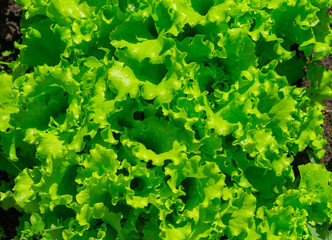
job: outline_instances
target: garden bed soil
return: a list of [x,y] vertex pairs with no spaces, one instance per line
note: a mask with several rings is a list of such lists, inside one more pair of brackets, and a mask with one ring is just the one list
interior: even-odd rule
[[[19,51],[14,48],[14,42],[19,40],[21,36],[20,28],[19,28],[21,12],[21,7],[12,0],[0,0],[0,43],[1,47],[0,54],[0,61],[10,62],[16,59],[18,55]],[[11,72],[7,65],[1,65],[6,72]],[[8,56],[3,56],[4,51],[9,51],[14,52]]]
[[[14,41],[20,41],[21,34],[19,26],[21,11],[21,7],[12,0],[0,0],[0,42],[1,46],[0,55],[0,61],[7,62],[15,61],[20,51],[14,48]],[[323,127],[324,129],[324,136],[327,140],[327,144],[325,147],[326,153],[324,158],[320,160],[320,163],[324,164],[330,172],[332,169],[332,99],[327,99],[323,102],[326,107],[326,112],[324,112],[325,122]],[[12,208],[6,211],[0,208],[0,225],[3,229],[7,237],[2,240],[12,239],[16,236],[16,232],[15,228],[18,224],[18,217],[23,214]],[[294,171],[298,171],[297,166],[301,164],[309,162],[308,156],[304,151],[303,153],[298,154],[293,164]],[[324,58],[321,63],[327,69],[332,70],[332,55]],[[0,171],[0,181],[9,181],[7,173],[3,171]],[[1,69],[6,71],[9,73],[11,72],[10,68],[6,65],[2,64]],[[297,86],[305,87],[308,85],[304,78]],[[10,50],[11,54],[3,54],[3,53]]]

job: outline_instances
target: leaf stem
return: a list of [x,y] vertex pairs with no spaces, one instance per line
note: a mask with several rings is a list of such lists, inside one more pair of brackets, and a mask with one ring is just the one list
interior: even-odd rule
[[50,231],[62,229],[64,228],[62,225],[61,227],[57,227],[48,229],[44,229],[44,231]]
[[7,66],[11,63],[0,61],[0,64],[4,65],[8,65]]
[[15,165],[17,164],[15,164],[10,160],[1,152],[0,153],[12,166],[14,166],[21,174],[22,172],[22,170],[20,168]]

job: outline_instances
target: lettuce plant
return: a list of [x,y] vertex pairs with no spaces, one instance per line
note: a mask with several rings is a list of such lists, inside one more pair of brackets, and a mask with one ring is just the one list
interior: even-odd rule
[[[18,60],[11,63],[12,74],[0,73],[0,168],[9,174],[11,182],[1,182],[0,205],[4,210],[13,207],[23,212],[16,239],[106,239],[147,239],[189,240],[204,239],[267,239],[272,240],[295,239],[323,239],[327,237],[332,219],[332,176],[323,165],[312,163],[299,166],[299,174],[291,166],[297,153],[310,149],[312,160],[323,158],[325,141],[322,136],[323,110],[322,99],[332,97],[331,83],[332,73],[317,64],[322,57],[331,54],[332,35],[329,26],[330,19],[325,8],[331,4],[331,0],[259,0],[25,0],[16,0],[23,8],[22,43],[15,45],[21,50]],[[307,88],[295,87],[296,81],[305,76],[312,85]]]

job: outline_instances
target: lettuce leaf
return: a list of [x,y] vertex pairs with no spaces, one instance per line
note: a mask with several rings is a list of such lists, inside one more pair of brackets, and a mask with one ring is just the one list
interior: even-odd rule
[[[21,50],[18,60],[10,64],[14,74],[0,73],[0,168],[10,174],[10,183],[0,185],[1,208],[15,207],[22,212],[17,238],[26,239],[207,239],[303,239],[326,238],[332,221],[330,174],[321,164],[299,165],[300,177],[291,165],[296,155],[309,149],[318,160],[324,156],[326,140],[322,137],[323,111],[322,99],[331,97],[331,72],[316,64],[318,60],[331,53],[330,17],[325,14],[325,8],[331,2],[326,0],[300,1],[281,0],[275,1],[236,1],[160,0],[156,1],[118,0],[49,0],[16,0],[23,8],[21,28],[23,41],[15,45]],[[312,85],[306,89],[297,87],[293,84],[305,75]]]

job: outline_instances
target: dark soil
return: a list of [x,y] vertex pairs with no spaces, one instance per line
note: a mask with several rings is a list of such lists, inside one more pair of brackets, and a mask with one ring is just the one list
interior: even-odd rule
[[6,236],[7,237],[0,240],[12,240],[17,234],[16,228],[19,224],[19,222],[18,217],[23,215],[22,213],[18,212],[15,208],[11,208],[6,211],[1,208],[0,209],[0,224],[4,230]]
[[[327,140],[327,144],[324,148],[326,151],[324,158],[320,160],[320,163],[326,165],[327,169],[332,172],[332,99],[325,99],[324,102],[325,108],[326,106],[326,111],[324,114],[324,119],[325,121],[323,126],[324,130],[323,137]],[[330,67],[332,66],[332,62],[330,60]]]
[[[0,61],[10,62],[16,59],[18,55],[19,51],[14,48],[14,42],[20,39],[21,35],[19,25],[20,23],[21,7],[12,0],[0,0],[0,43],[1,47],[0,52]],[[0,65],[2,69],[10,73],[11,71],[7,65]],[[12,51],[13,53],[8,56],[2,56],[4,51]]]
[[[0,0],[0,43],[1,47],[0,52],[0,61],[9,62],[16,60],[19,53],[19,51],[13,47],[15,41],[20,41],[21,35],[19,26],[21,11],[21,7],[12,0]],[[323,102],[327,109],[324,113],[325,118],[323,138],[327,139],[327,144],[325,147],[326,153],[324,158],[320,160],[320,163],[325,164],[328,170],[332,172],[332,99],[327,99]],[[12,208],[11,208],[6,211],[0,208],[0,225],[3,229],[7,237],[1,240],[8,240],[12,239],[17,235],[16,228],[19,223],[17,218],[23,214]],[[303,164],[310,162],[306,150],[296,156],[294,161],[292,164],[296,175],[299,174],[297,166]],[[326,69],[332,70],[332,54],[322,60],[321,64],[326,67]],[[302,87],[310,87],[310,83],[304,78],[297,83],[297,86]],[[9,178],[6,172],[0,170],[0,185],[2,180],[8,182]],[[9,73],[12,73],[8,65],[0,64],[0,71],[4,70]],[[11,54],[4,56],[4,51],[10,51]]]

